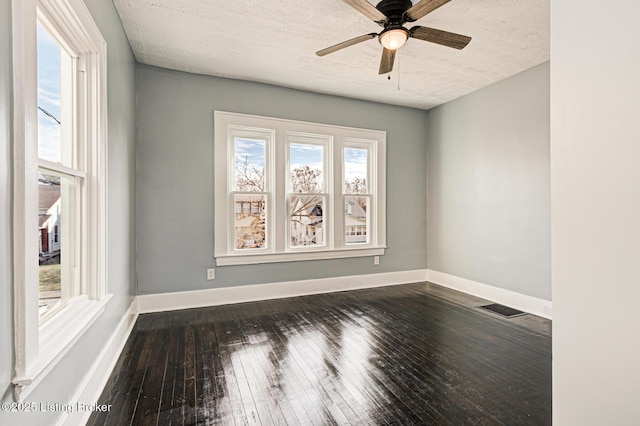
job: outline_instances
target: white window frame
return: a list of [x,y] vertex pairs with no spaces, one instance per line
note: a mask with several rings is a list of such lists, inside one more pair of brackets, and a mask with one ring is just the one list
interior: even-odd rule
[[[104,306],[111,297],[107,293],[107,104],[106,43],[82,0],[12,0],[13,61],[14,155],[14,300],[15,322],[15,375],[13,380],[15,400],[24,400],[68,351],[104,310]],[[38,312],[38,171],[40,167],[64,173],[75,172],[64,166],[38,159],[37,70],[36,23],[38,19],[57,35],[64,35],[59,41],[69,51],[78,54],[78,70],[75,102],[87,108],[79,108],[78,126],[73,129],[79,137],[84,176],[83,203],[83,295],[75,297],[62,309],[42,324]]]
[[[224,191],[228,196],[226,204],[229,210],[226,223],[229,230],[234,230],[234,195],[238,194],[257,195],[263,195],[266,199],[267,212],[266,231],[267,236],[273,233],[275,221],[273,221],[274,215],[273,204],[274,173],[275,167],[274,158],[272,154],[275,141],[275,132],[269,130],[237,126],[229,126],[227,135],[229,150],[229,163],[226,168],[228,174]],[[265,142],[265,187],[262,192],[242,191],[236,191],[234,187],[235,179],[235,145],[234,143],[236,138],[260,140]],[[234,232],[228,232],[226,236],[227,240],[227,246],[232,253],[239,254],[243,252],[235,249],[235,236]],[[254,249],[250,250],[254,252],[267,253],[271,253],[275,252],[275,247],[271,244],[264,248]]]
[[[218,266],[346,258],[384,255],[386,247],[386,132],[382,131],[314,123],[220,111],[214,111],[215,212],[214,223],[215,234],[214,255]],[[266,250],[235,250],[233,243],[234,229],[231,187],[235,164],[233,153],[234,136],[242,129],[252,129],[257,132],[270,132],[274,135],[267,157],[271,172],[270,179],[272,184],[270,198],[272,212],[268,221],[272,239]],[[287,212],[289,187],[289,142],[288,135],[304,135],[326,137],[327,145],[324,185],[331,185],[324,190],[327,194],[326,219],[329,223],[325,247],[289,247],[289,221]],[[344,217],[343,170],[344,166],[343,151],[344,146],[353,147],[367,147],[369,151],[368,166],[371,207],[368,218],[371,235],[368,243],[346,244],[345,239]]]
[[[371,141],[365,141],[347,137],[342,145],[341,162],[344,171],[345,158],[344,153],[347,148],[367,150],[368,174],[366,178],[367,182],[367,193],[362,194],[354,193],[346,193],[344,186],[344,178],[341,184],[341,202],[344,207],[347,197],[367,197],[370,201],[376,198],[375,192],[376,184],[376,179],[371,179],[378,174],[378,165],[375,160],[375,144]],[[369,237],[369,232],[365,233],[367,236],[367,243],[348,243],[346,240],[347,233],[343,231],[342,236],[343,239],[342,244],[349,247],[365,246],[370,244]],[[370,208],[367,212],[367,217],[369,226],[364,228],[368,230],[372,228],[370,224],[372,212]],[[341,214],[340,219],[343,224],[345,223],[345,216],[344,208],[339,209]],[[357,233],[351,235],[363,235]],[[373,214],[377,213],[374,210]]]
[[298,194],[291,191],[292,184],[290,177],[291,166],[290,153],[290,148],[291,144],[299,144],[314,145],[323,147],[323,188],[322,192],[314,193],[298,193],[302,196],[314,196],[323,197],[325,202],[323,208],[323,222],[332,224],[335,219],[333,212],[333,205],[334,201],[330,189],[334,187],[333,180],[333,161],[329,160],[333,158],[333,136],[301,133],[298,132],[286,131],[284,145],[286,170],[285,183],[286,209],[285,250],[292,252],[296,252],[319,251],[326,250],[334,246],[333,241],[334,235],[323,226],[325,241],[324,246],[291,246],[290,209],[290,196]]

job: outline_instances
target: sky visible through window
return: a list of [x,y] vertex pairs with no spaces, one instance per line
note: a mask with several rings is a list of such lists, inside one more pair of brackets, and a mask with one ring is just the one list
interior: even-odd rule
[[307,144],[302,144],[292,143],[290,146],[290,155],[289,159],[290,163],[290,169],[293,170],[300,167],[308,166],[313,169],[323,170],[323,147],[319,145]]
[[54,162],[60,162],[60,129],[61,125],[56,120],[61,121],[61,91],[60,87],[61,49],[42,26],[38,22],[37,27],[37,41],[38,93],[38,157]]
[[265,168],[265,141],[237,138],[235,141],[235,152],[236,160],[252,164],[259,168]]
[[344,152],[345,164],[345,181],[351,181],[357,178],[362,178],[366,179],[367,175],[368,159],[368,150],[356,148],[345,148]]
[[[320,145],[306,144],[297,144],[295,143],[290,145],[290,153],[291,169],[306,165],[312,168],[323,169],[323,150]],[[238,138],[235,145],[236,154],[236,158],[241,161],[245,161],[259,168],[265,168],[265,145],[263,141]],[[344,150],[345,172],[345,180],[352,180],[356,178],[366,178],[367,174],[368,158],[368,150],[357,148],[347,148]]]

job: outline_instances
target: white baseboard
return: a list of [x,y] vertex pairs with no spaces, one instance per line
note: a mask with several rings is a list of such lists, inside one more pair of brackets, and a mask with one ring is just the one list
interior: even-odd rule
[[449,288],[479,297],[549,319],[552,319],[552,302],[459,277],[432,270],[419,270],[319,279],[294,281],[190,291],[143,295],[136,296],[138,313],[149,313],[257,301],[352,290],[427,281]]
[[[548,319],[552,319],[552,302],[544,300],[433,270],[416,270],[343,277],[294,281],[264,284],[137,296],[122,319],[88,372],[70,403],[75,407],[77,403],[92,404],[96,403],[123,349],[135,323],[139,313],[158,312],[282,298],[369,288],[426,281],[512,307]],[[74,410],[58,419],[57,425],[69,425],[86,424],[91,414],[90,411]]]
[[459,291],[485,299],[548,319],[552,319],[552,302],[489,285],[444,273],[428,269],[426,271],[427,281],[452,289]]
[[86,424],[92,412],[85,410],[77,410],[78,403],[87,404],[96,404],[123,349],[132,330],[138,316],[135,298],[130,305],[127,311],[108,340],[70,402],[74,408],[71,412],[63,414],[57,423],[59,425],[81,425]]
[[416,270],[353,276],[293,281],[265,284],[218,288],[202,290],[144,295],[136,296],[138,313],[147,313],[221,305],[291,297],[377,287],[426,281],[426,270]]

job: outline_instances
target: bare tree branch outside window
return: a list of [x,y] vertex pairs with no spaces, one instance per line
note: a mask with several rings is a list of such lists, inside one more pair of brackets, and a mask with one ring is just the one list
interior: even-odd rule
[[323,212],[324,208],[324,197],[320,195],[313,195],[322,192],[322,170],[305,165],[296,168],[291,171],[290,176],[292,188],[292,192],[299,194],[290,197],[290,215],[291,237],[293,246],[323,244],[324,240],[322,236],[324,216]]
[[240,191],[263,192],[265,187],[265,169],[249,162],[248,157],[245,157],[243,161],[240,157],[236,157],[235,173],[236,179],[236,189]]

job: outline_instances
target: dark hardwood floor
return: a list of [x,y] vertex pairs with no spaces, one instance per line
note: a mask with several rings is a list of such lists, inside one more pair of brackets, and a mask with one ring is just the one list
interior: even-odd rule
[[108,413],[93,413],[89,425],[196,425],[205,424],[234,425],[388,425],[432,424],[443,425],[551,425],[551,321],[530,315],[506,319],[476,307],[485,301],[425,282],[372,289],[232,305],[140,315],[99,402],[114,405]]

